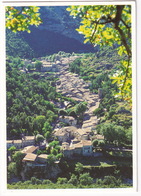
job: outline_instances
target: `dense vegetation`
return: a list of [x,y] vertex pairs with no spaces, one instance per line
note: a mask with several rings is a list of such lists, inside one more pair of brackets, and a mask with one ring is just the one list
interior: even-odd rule
[[98,180],[97,178],[96,183],[91,182],[93,181],[91,177],[90,177],[88,173],[87,173],[80,175],[79,181],[78,181],[76,176],[75,175],[71,177],[71,178],[68,182],[67,178],[58,178],[58,179],[57,183],[53,183],[52,181],[48,180],[42,180],[36,179],[33,183],[33,179],[23,182],[19,181],[18,183],[8,184],[7,188],[10,189],[70,189],[75,188],[73,189],[92,188],[129,188],[132,186],[129,184],[120,184],[120,180],[118,178],[118,180],[113,176],[104,176],[106,177],[102,180]]
[[35,55],[35,53],[30,46],[26,41],[23,36],[19,33],[16,34],[12,32],[9,30],[7,30],[6,33],[6,51],[7,55],[15,57],[27,58],[31,58],[32,59]]
[[[126,167],[122,167],[122,171],[118,170],[117,167],[108,165],[106,166],[84,166],[82,163],[78,162],[74,164],[71,159],[70,163],[62,160],[60,163],[60,167],[63,167],[63,173],[53,180],[51,179],[46,179],[44,178],[46,171],[45,169],[43,175],[42,173],[42,177],[38,177],[38,178],[31,174],[27,181],[20,181],[16,183],[14,182],[10,184],[8,184],[8,188],[11,189],[42,189],[52,189],[61,188],[65,189],[72,188],[127,188],[132,186],[131,182],[127,182],[124,178],[122,172],[124,172],[125,168]],[[128,169],[126,169],[126,173],[128,177],[129,176],[131,171]],[[107,174],[110,172],[110,175]],[[36,171],[36,175],[37,177],[37,173]],[[128,170],[128,175],[127,173]]]
[[[116,71],[119,69],[121,57],[118,56],[115,48],[106,47],[99,52],[92,54],[85,54],[82,58],[78,58],[73,62],[69,66],[70,71],[78,74],[84,80],[89,83],[90,89],[93,93],[97,93],[101,90],[101,98],[99,107],[94,111],[94,115],[96,115],[99,119],[99,124],[97,127],[97,132],[105,136],[105,140],[113,144],[122,145],[132,145],[132,118],[131,109],[129,105],[120,98],[114,96],[114,92],[118,92],[118,89],[116,83],[113,83],[110,77]],[[122,57],[126,59],[126,55]]]
[[[60,94],[56,92],[55,81],[58,79],[54,77],[53,73],[49,73],[47,77],[37,71],[38,60],[35,64],[34,72],[26,74],[19,71],[24,65],[23,61],[19,58],[14,58],[10,57],[9,60],[7,59],[7,99],[7,133],[8,139],[15,139],[20,137],[23,132],[26,135],[32,135],[41,134],[45,136],[47,131],[51,131],[58,117],[59,111],[61,109],[54,104],[56,103],[60,104],[63,103],[63,100],[68,100],[74,104],[75,102],[69,98],[64,97]],[[30,69],[34,67],[31,64]],[[29,69],[29,65],[27,65],[28,69]]]
[[[33,175],[34,177],[34,171],[26,172],[25,173],[27,181],[8,185],[8,188],[42,188],[72,188],[127,187],[124,183],[124,178],[132,178],[132,152],[115,152],[107,150],[108,146],[117,146],[132,147],[132,131],[131,127],[132,123],[130,108],[125,104],[123,100],[113,97],[112,92],[117,90],[117,86],[112,81],[109,77],[114,71],[118,69],[118,58],[116,54],[116,49],[106,48],[99,53],[81,54],[81,58],[77,58],[74,62],[70,63],[69,69],[82,77],[89,85],[90,90],[94,93],[98,93],[99,87],[102,91],[102,96],[99,107],[93,113],[100,119],[96,129],[97,133],[104,135],[104,140],[98,140],[92,139],[93,145],[97,152],[102,151],[104,154],[104,159],[96,158],[89,160],[79,160],[81,164],[63,158],[58,141],[50,141],[53,128],[60,114],[61,115],[71,115],[78,119],[82,119],[87,105],[85,102],[80,104],[56,92],[55,84],[57,80],[52,73],[43,74],[38,70],[41,65],[40,61],[33,59],[36,64],[26,65],[29,71],[27,75],[20,71],[25,66],[23,61],[19,58],[7,57],[7,133],[8,139],[19,139],[23,133],[27,135],[36,135],[36,140],[37,144],[46,139],[48,140],[49,144],[48,148],[36,151],[38,155],[45,153],[49,154],[49,161],[51,166],[55,160],[60,160],[59,166],[62,171],[53,181],[54,182],[48,180],[46,169],[40,173],[35,171],[37,178],[34,183],[30,180]],[[12,161],[8,166],[8,177],[9,181],[14,176],[20,177],[22,154],[14,148],[10,148],[8,151],[11,155]],[[58,54],[51,55],[43,58],[54,61],[56,55],[61,55],[64,57],[72,55],[68,53],[59,52]],[[72,104],[65,110],[58,107],[58,102],[60,107],[66,99],[68,101]],[[88,177],[88,182],[82,179]],[[125,167],[128,172],[124,173]],[[109,172],[111,176],[107,177]]]

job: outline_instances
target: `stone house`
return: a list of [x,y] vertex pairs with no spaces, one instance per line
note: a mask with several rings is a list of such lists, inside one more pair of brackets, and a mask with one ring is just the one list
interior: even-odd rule
[[11,146],[15,146],[17,149],[21,149],[23,146],[22,140],[7,140],[7,149],[11,147]]
[[43,164],[47,163],[47,161],[48,155],[46,154],[40,154],[39,156],[38,154],[37,161],[40,163],[45,163]]
[[77,128],[73,126],[67,126],[69,127],[64,127],[59,129],[59,128],[54,130],[53,134],[56,138],[57,136],[57,138],[61,143],[66,142],[69,140],[73,139],[77,130]]
[[71,158],[73,155],[73,147],[70,147],[69,143],[65,142],[63,142],[61,148],[65,157]]
[[37,155],[33,153],[27,153],[25,157],[24,157],[22,161],[24,165],[29,166],[31,167],[32,165],[33,167],[37,159]]
[[8,149],[14,145],[13,142],[14,144],[14,140],[7,140],[7,149]]
[[22,140],[23,146],[23,147],[33,145],[35,145],[35,136],[24,136]]
[[74,117],[70,116],[64,116],[64,118],[62,117],[59,118],[59,121],[67,124],[71,126],[76,126],[77,122],[77,121]]
[[7,149],[11,147],[12,146],[14,146],[18,149],[20,149],[27,146],[35,145],[35,136],[25,136],[21,139],[17,140],[7,140]]
[[62,143],[62,142],[66,142],[68,140],[69,136],[70,136],[69,131],[65,130],[67,129],[62,128],[60,129],[55,129],[53,133],[54,136],[57,137],[58,140]]
[[77,155],[84,156],[91,156],[93,155],[92,142],[89,140],[77,140],[76,137],[73,141],[72,139],[72,143],[69,145],[70,144],[66,142],[62,143],[62,147],[61,148],[65,157],[72,158],[74,156],[79,156]]

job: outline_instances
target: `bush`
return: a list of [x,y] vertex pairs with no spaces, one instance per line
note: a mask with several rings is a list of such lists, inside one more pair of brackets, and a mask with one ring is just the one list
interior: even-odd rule
[[77,176],[73,174],[72,175],[69,181],[67,182],[70,184],[77,185],[78,181]]
[[93,178],[89,176],[91,175],[88,173],[83,173],[85,174],[80,174],[79,181],[81,185],[89,185],[93,184]]
[[48,179],[44,180],[43,179],[42,184],[51,184],[52,182]]
[[95,148],[98,144],[98,140],[96,138],[95,141],[94,139],[92,143]]
[[[29,180],[27,181],[26,181],[22,184],[26,185],[30,185],[31,183],[31,181]],[[16,185],[17,185],[17,184],[16,183]]]
[[60,178],[60,176],[57,180],[57,184],[66,184],[68,182],[67,178]]
[[37,183],[36,182],[37,178],[35,177],[31,177],[31,182],[33,185]]

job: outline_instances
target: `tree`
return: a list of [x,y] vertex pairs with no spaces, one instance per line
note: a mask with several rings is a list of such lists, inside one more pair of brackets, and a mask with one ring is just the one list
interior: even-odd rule
[[82,165],[79,161],[77,164],[76,162],[75,168],[75,172],[77,172],[80,176],[80,174],[83,170],[83,163]]
[[35,67],[37,71],[41,71],[42,66],[43,66],[41,61],[36,60],[38,61],[35,62]]
[[17,175],[17,167],[15,162],[11,162],[8,166],[8,171],[10,172],[10,176],[14,174],[15,175]]
[[89,173],[83,173],[85,174],[80,174],[79,181],[81,185],[91,185],[93,183],[93,179],[90,175]]
[[48,121],[47,120],[44,124],[43,129],[42,129],[44,133],[48,132],[51,133],[52,131],[52,127]]
[[37,115],[34,121],[34,129],[38,131],[38,132],[42,132],[42,130],[44,126],[44,124],[46,120],[45,116],[41,115],[38,116]]
[[39,25],[42,23],[40,16],[39,9],[41,8],[34,6],[16,7],[10,6],[6,6],[6,27],[14,32],[21,31],[28,31],[26,32],[30,33],[29,26],[32,25],[38,26]]
[[51,135],[51,134],[48,130],[44,135],[45,139],[48,140],[50,139]]
[[72,174],[70,180],[67,182],[76,186],[78,184],[78,180],[76,175],[74,174]]
[[59,141],[53,141],[49,143],[49,146],[55,148],[59,145]]
[[83,102],[82,102],[78,104],[77,103],[75,111],[77,115],[79,115],[80,118],[83,118],[83,116],[87,108],[87,104]]
[[15,152],[15,153],[12,158],[13,159],[15,163],[13,163],[13,167],[15,172],[16,172],[16,175],[19,175],[21,170],[22,170],[22,159],[24,158],[25,154],[19,151]]
[[104,139],[110,142],[111,143],[115,142],[113,143],[117,144],[118,144],[118,145],[126,142],[126,132],[122,126],[116,125],[112,123],[105,123],[101,125],[100,128],[100,132],[103,136],[104,134]]
[[120,71],[117,71],[113,77],[110,78],[114,80],[112,81],[117,83],[119,90],[120,91],[114,95],[119,96],[126,100],[131,104],[132,100],[131,97],[132,79],[131,81],[132,76],[131,63],[131,58],[132,54],[131,49],[131,5],[98,5],[94,6],[92,5],[88,6],[84,6],[80,5],[81,6],[71,6],[67,9],[74,18],[79,17],[81,20],[82,25],[80,25],[78,29],[76,29],[79,33],[84,35],[85,39],[84,43],[89,42],[91,42],[94,46],[98,45],[102,46],[107,45],[112,46],[116,45],[117,46],[118,54],[121,56],[125,55],[127,56],[127,60],[122,60],[121,63],[120,67]]
[[67,178],[60,178],[60,176],[57,180],[57,184],[67,184],[68,181]]
[[38,134],[36,136],[36,141],[39,143],[44,141],[44,137],[42,135]]
[[8,150],[9,151],[11,155],[16,151],[16,147],[15,146],[11,146]]

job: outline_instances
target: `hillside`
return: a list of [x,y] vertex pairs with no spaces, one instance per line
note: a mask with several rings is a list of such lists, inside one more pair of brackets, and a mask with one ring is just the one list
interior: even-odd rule
[[43,23],[37,28],[35,27],[31,27],[31,33],[23,32],[16,33],[16,34],[9,31],[6,32],[6,45],[7,55],[23,57],[30,58],[44,56],[50,54],[56,53],[60,51],[71,52],[69,53],[75,52],[79,53],[84,52],[92,52],[96,50],[89,44],[84,44],[83,41],[84,39],[82,35],[78,34],[76,30],[75,30],[79,25],[79,21],[72,18],[66,10],[66,6],[49,6],[47,7],[41,7],[40,12]]

